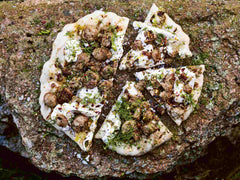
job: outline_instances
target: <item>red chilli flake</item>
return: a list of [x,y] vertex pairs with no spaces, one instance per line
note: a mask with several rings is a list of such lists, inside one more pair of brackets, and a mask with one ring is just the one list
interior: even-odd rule
[[43,22],[42,20],[42,24],[45,24],[46,23],[45,19]]

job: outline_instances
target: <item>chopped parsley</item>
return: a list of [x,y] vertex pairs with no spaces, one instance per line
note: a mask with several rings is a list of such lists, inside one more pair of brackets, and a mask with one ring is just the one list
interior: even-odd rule
[[131,144],[133,144],[133,142],[131,141],[133,137],[133,128],[130,128],[129,131],[125,132],[127,133],[123,133],[120,131],[118,132],[114,138],[108,140],[107,146],[111,145],[114,146],[118,145],[122,143]]
[[65,35],[70,37],[71,39],[74,35],[74,31],[67,31],[67,33]]
[[162,43],[163,39],[164,39],[164,35],[160,33],[156,35],[158,36],[157,37],[156,42],[161,43]]
[[81,39],[80,42],[80,46],[83,52],[86,53],[91,54],[92,53],[94,49],[99,47],[99,44],[97,42],[93,41],[89,42],[85,40]]
[[193,98],[193,95],[191,94],[186,94],[188,93],[184,94],[183,95],[186,100],[186,102],[194,106],[196,106],[195,102]]
[[126,103],[128,102],[123,98],[122,97],[121,101],[117,101],[116,106],[116,110],[120,117],[120,119],[126,121],[132,119],[132,117],[130,109],[130,103]]

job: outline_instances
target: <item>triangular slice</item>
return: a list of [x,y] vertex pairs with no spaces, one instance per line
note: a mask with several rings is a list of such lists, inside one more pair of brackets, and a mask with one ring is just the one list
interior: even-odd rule
[[144,154],[148,152],[154,148],[167,141],[172,137],[172,134],[167,128],[160,120],[160,118],[156,115],[154,110],[150,107],[150,103],[143,96],[139,89],[143,88],[141,84],[137,84],[133,82],[127,82],[122,91],[115,104],[106,118],[103,124],[98,132],[95,137],[103,140],[107,147],[113,150],[122,155],[138,156]]
[[44,119],[53,124],[57,129],[61,130],[77,143],[83,151],[88,151],[91,147],[93,135],[95,130],[97,121],[101,112],[103,104],[106,99],[113,83],[113,77],[116,71],[118,64],[123,52],[122,46],[125,33],[128,25],[129,18],[121,17],[111,12],[96,11],[91,14],[87,15],[79,20],[75,23],[66,25],[58,35],[53,44],[53,48],[50,60],[45,63],[42,72],[40,80],[41,84],[41,92],[39,100],[41,107],[41,113]]
[[134,21],[133,25],[135,29],[140,29],[132,48],[122,59],[120,66],[120,70],[133,69],[143,68],[147,68],[163,64],[165,64],[165,58],[171,56],[169,57],[174,57],[179,56],[180,58],[184,58],[193,55],[189,49],[189,37],[183,32],[182,28],[178,25],[165,13],[161,11],[160,12],[154,3],[144,23]]
[[154,98],[158,101],[159,105],[166,108],[167,112],[177,125],[180,125],[183,121],[187,119],[193,110],[198,101],[199,96],[200,96],[203,84],[203,73],[205,69],[204,64],[199,66],[192,66],[177,68],[178,69],[173,68],[169,68],[151,69],[144,71],[135,73],[135,76],[141,81],[143,80],[146,84],[146,88]]
[[57,129],[62,131],[65,133],[80,146],[81,150],[88,151],[91,146],[94,133],[97,123],[99,117],[103,106],[102,99],[103,99],[97,87],[91,89],[82,88],[78,93],[71,101],[67,103],[59,104],[53,109],[51,116],[49,120],[53,126]]
[[158,8],[153,2],[153,4],[144,22],[145,23],[148,25],[162,29],[174,34],[178,38],[179,44],[179,55],[181,58],[185,58],[187,55],[188,57],[192,56],[192,54],[189,48],[190,39],[188,35],[182,30],[181,26],[175,23],[168,15],[168,14],[164,12],[163,8]]

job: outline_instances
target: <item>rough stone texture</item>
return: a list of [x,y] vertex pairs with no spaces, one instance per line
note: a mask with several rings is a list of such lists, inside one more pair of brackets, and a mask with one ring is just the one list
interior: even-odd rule
[[190,36],[191,42],[190,47],[194,55],[193,57],[184,61],[178,60],[178,65],[206,64],[206,69],[203,90],[199,101],[199,105],[187,121],[183,122],[181,133],[177,133],[172,140],[166,143],[150,153],[140,157],[123,157],[109,150],[105,150],[102,142],[96,140],[90,153],[90,162],[81,160],[89,154],[81,152],[80,148],[66,136],[45,122],[40,114],[38,101],[39,91],[39,81],[42,65],[49,59],[53,42],[57,34],[65,24],[74,22],[81,17],[97,9],[103,8],[108,11],[112,11],[122,16],[126,16],[131,19],[125,40],[125,51],[136,35],[131,24],[134,19],[143,21],[152,3],[148,1],[117,1],[113,3],[106,1],[98,0],[91,3],[84,1],[72,2],[66,2],[59,4],[42,4],[26,6],[26,4],[7,2],[0,2],[1,33],[0,38],[1,55],[0,62],[0,92],[6,99],[14,115],[14,119],[20,131],[23,143],[34,164],[41,169],[47,171],[56,171],[66,175],[74,174],[80,177],[111,176],[121,176],[126,174],[132,178],[141,174],[158,173],[170,171],[175,165],[190,162],[205,153],[206,146],[216,138],[230,133],[233,125],[238,124],[240,120],[239,114],[240,82],[240,63],[239,58],[240,36],[239,32],[240,14],[240,4],[237,0],[233,1],[198,1],[158,2],[157,5],[162,5],[166,11],[184,30]]

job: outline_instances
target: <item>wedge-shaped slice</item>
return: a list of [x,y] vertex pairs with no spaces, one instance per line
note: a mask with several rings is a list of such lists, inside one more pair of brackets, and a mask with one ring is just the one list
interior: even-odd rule
[[192,54],[189,48],[190,39],[188,35],[182,30],[181,26],[177,24],[169,17],[167,13],[164,12],[163,8],[158,8],[153,2],[153,4],[144,22],[145,23],[148,25],[162,29],[174,34],[178,39],[179,49],[178,53],[181,58],[185,58],[187,56],[192,56]]
[[82,88],[78,93],[69,103],[63,103],[62,105],[58,104],[53,110],[51,117],[48,118],[48,121],[53,124],[53,126],[59,130],[63,131],[65,133],[80,146],[83,151],[88,151],[91,146],[94,133],[96,126],[96,124],[101,112],[103,104],[102,103],[102,97],[99,92],[97,87],[90,89]]
[[160,120],[160,118],[156,115],[154,110],[150,107],[150,103],[146,101],[142,94],[139,90],[141,88],[141,84],[137,84],[133,82],[127,82],[123,88],[122,92],[118,98],[116,104],[112,108],[110,112],[106,118],[102,126],[98,132],[95,137],[103,140],[107,147],[113,150],[122,155],[138,156],[146,153],[163,143],[171,138],[172,134],[167,128]]
[[198,99],[201,93],[203,82],[203,73],[205,69],[204,64],[199,66],[191,66],[178,68],[176,69],[172,68],[164,69],[166,68],[154,69],[156,70],[151,69],[144,71],[135,73],[135,76],[140,80],[145,81],[147,90],[149,90],[150,94],[158,101],[159,105],[166,109],[171,118],[174,120],[177,125],[180,125],[183,121],[187,119],[193,110],[198,101]]
[[144,23],[139,22],[135,21],[133,24],[134,28],[139,29],[139,33],[133,45],[131,50],[123,57],[120,66],[120,70],[130,69],[145,68],[156,66],[161,64],[165,64],[165,58],[168,56],[174,57],[178,56],[182,58],[193,55],[189,49],[189,37],[183,32],[181,27],[174,22],[167,14],[161,11],[160,12],[154,3]]

